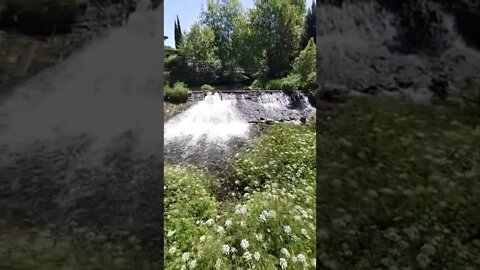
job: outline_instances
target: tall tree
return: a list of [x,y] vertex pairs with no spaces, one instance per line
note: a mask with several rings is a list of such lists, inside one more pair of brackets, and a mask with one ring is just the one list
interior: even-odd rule
[[216,69],[220,67],[221,63],[217,56],[217,48],[214,43],[215,39],[213,31],[207,26],[203,26],[197,23],[194,23],[180,46],[181,55],[184,55],[187,59],[189,63],[189,66],[192,66],[199,71],[202,70],[212,69]]
[[175,28],[174,33],[175,37],[175,45],[177,49],[181,47],[180,46],[182,41],[183,36],[181,28],[180,23],[178,16],[177,17],[175,24]]
[[218,57],[225,69],[230,69],[238,66],[238,57],[239,39],[240,27],[244,26],[246,21],[245,15],[239,0],[209,0],[207,3],[207,8],[201,12],[201,22],[211,28],[215,37],[215,44],[218,49]]
[[316,44],[316,6],[315,2],[316,1],[312,2],[312,6],[309,8],[305,17],[305,23],[303,36],[302,45],[301,43],[303,49],[308,43],[311,38],[313,38],[313,40]]
[[300,51],[300,47],[304,22],[305,0],[255,0],[255,7],[250,13],[251,28],[255,37],[256,45],[259,49],[257,52],[257,57],[262,58],[266,65],[266,76],[269,78],[278,78],[283,77],[288,73],[291,68],[291,64]]

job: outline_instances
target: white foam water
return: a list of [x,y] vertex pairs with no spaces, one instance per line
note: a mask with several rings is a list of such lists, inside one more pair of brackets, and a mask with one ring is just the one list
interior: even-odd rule
[[152,142],[160,147],[162,143],[161,106],[161,78],[163,33],[160,10],[153,10],[148,7],[150,0],[140,0],[136,11],[132,13],[125,27],[111,29],[107,36],[96,40],[55,67],[40,74],[22,86],[13,91],[14,95],[3,103],[0,109],[6,119],[1,119],[6,128],[0,135],[0,142],[12,145],[43,139],[52,139],[62,136],[74,136],[85,134],[95,137],[96,144],[102,147],[114,137],[132,129],[146,149],[151,148]]
[[218,93],[208,93],[204,99],[193,105],[184,112],[176,116],[165,123],[164,132],[165,145],[178,140],[188,140],[188,144],[193,146],[201,141],[205,141],[210,143],[214,143],[218,145],[226,144],[231,138],[247,138],[249,131],[249,124],[243,118],[236,106],[236,99],[222,99]]

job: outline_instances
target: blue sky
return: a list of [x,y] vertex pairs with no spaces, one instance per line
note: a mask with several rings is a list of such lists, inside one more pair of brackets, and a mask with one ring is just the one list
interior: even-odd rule
[[[206,7],[207,0],[164,0],[164,31],[165,35],[169,37],[165,43],[167,45],[174,47],[174,23],[178,14],[182,30],[183,31],[188,30],[193,23],[198,19],[202,6]],[[242,4],[244,8],[249,8],[253,7],[254,0],[241,0]],[[311,7],[311,3],[315,0],[307,0],[307,7]]]

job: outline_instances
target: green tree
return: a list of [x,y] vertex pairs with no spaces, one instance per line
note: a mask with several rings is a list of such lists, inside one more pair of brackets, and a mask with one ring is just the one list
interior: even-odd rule
[[239,67],[239,51],[242,43],[240,34],[242,30],[238,28],[245,26],[246,18],[241,4],[239,0],[209,0],[207,3],[207,8],[201,12],[201,23],[211,28],[215,38],[214,45],[218,48],[217,55],[221,63],[223,68],[228,69]]
[[295,60],[293,64],[293,73],[299,77],[300,87],[308,87],[316,82],[310,80],[315,79],[316,67],[316,45],[312,37],[308,42],[306,47],[303,49]]
[[175,45],[177,49],[181,47],[180,46],[182,39],[183,36],[181,28],[180,23],[178,16],[175,22],[174,39],[175,37]]
[[250,14],[251,28],[255,37],[257,50],[257,57],[262,58],[266,64],[266,76],[270,78],[279,78],[285,76],[291,68],[291,64],[295,57],[299,52],[303,29],[303,19],[305,8],[305,1],[295,0],[255,0],[255,7]]
[[305,21],[303,37],[302,46],[304,48],[312,37],[315,43],[316,41],[316,6],[315,2],[312,2],[312,6],[309,8],[305,17]]
[[215,45],[215,41],[214,32],[207,26],[203,26],[197,23],[194,23],[189,31],[186,35],[180,47],[180,51],[182,55],[186,57],[189,66],[193,66],[196,70],[215,69],[220,68],[221,63],[217,56],[217,48]]

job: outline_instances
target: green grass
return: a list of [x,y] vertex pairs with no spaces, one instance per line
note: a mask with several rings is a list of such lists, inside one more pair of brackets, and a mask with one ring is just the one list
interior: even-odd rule
[[149,270],[160,269],[159,261],[154,259],[137,244],[131,244],[129,247],[108,241],[105,236],[91,233],[87,233],[89,240],[77,237],[56,234],[51,230],[47,228],[43,230],[27,229],[2,229],[0,232],[0,269],[23,270],[62,270],[66,269],[91,270],[97,269],[126,270],[130,269]]
[[232,185],[229,195],[219,200],[217,192],[225,183],[221,183],[206,171],[196,168],[165,165],[165,269],[187,269],[193,265],[198,269],[280,269],[280,262],[288,264],[288,269],[315,269],[315,142],[315,131],[311,128],[289,125],[276,125],[254,144],[253,149],[241,154],[229,161],[235,170],[227,181]]
[[323,269],[478,269],[480,248],[480,130],[478,113],[442,106],[433,107],[414,105],[386,99],[352,99],[340,109],[338,114],[319,135],[318,153],[320,194],[318,193],[320,222],[319,226],[320,247],[317,254],[321,260]]

